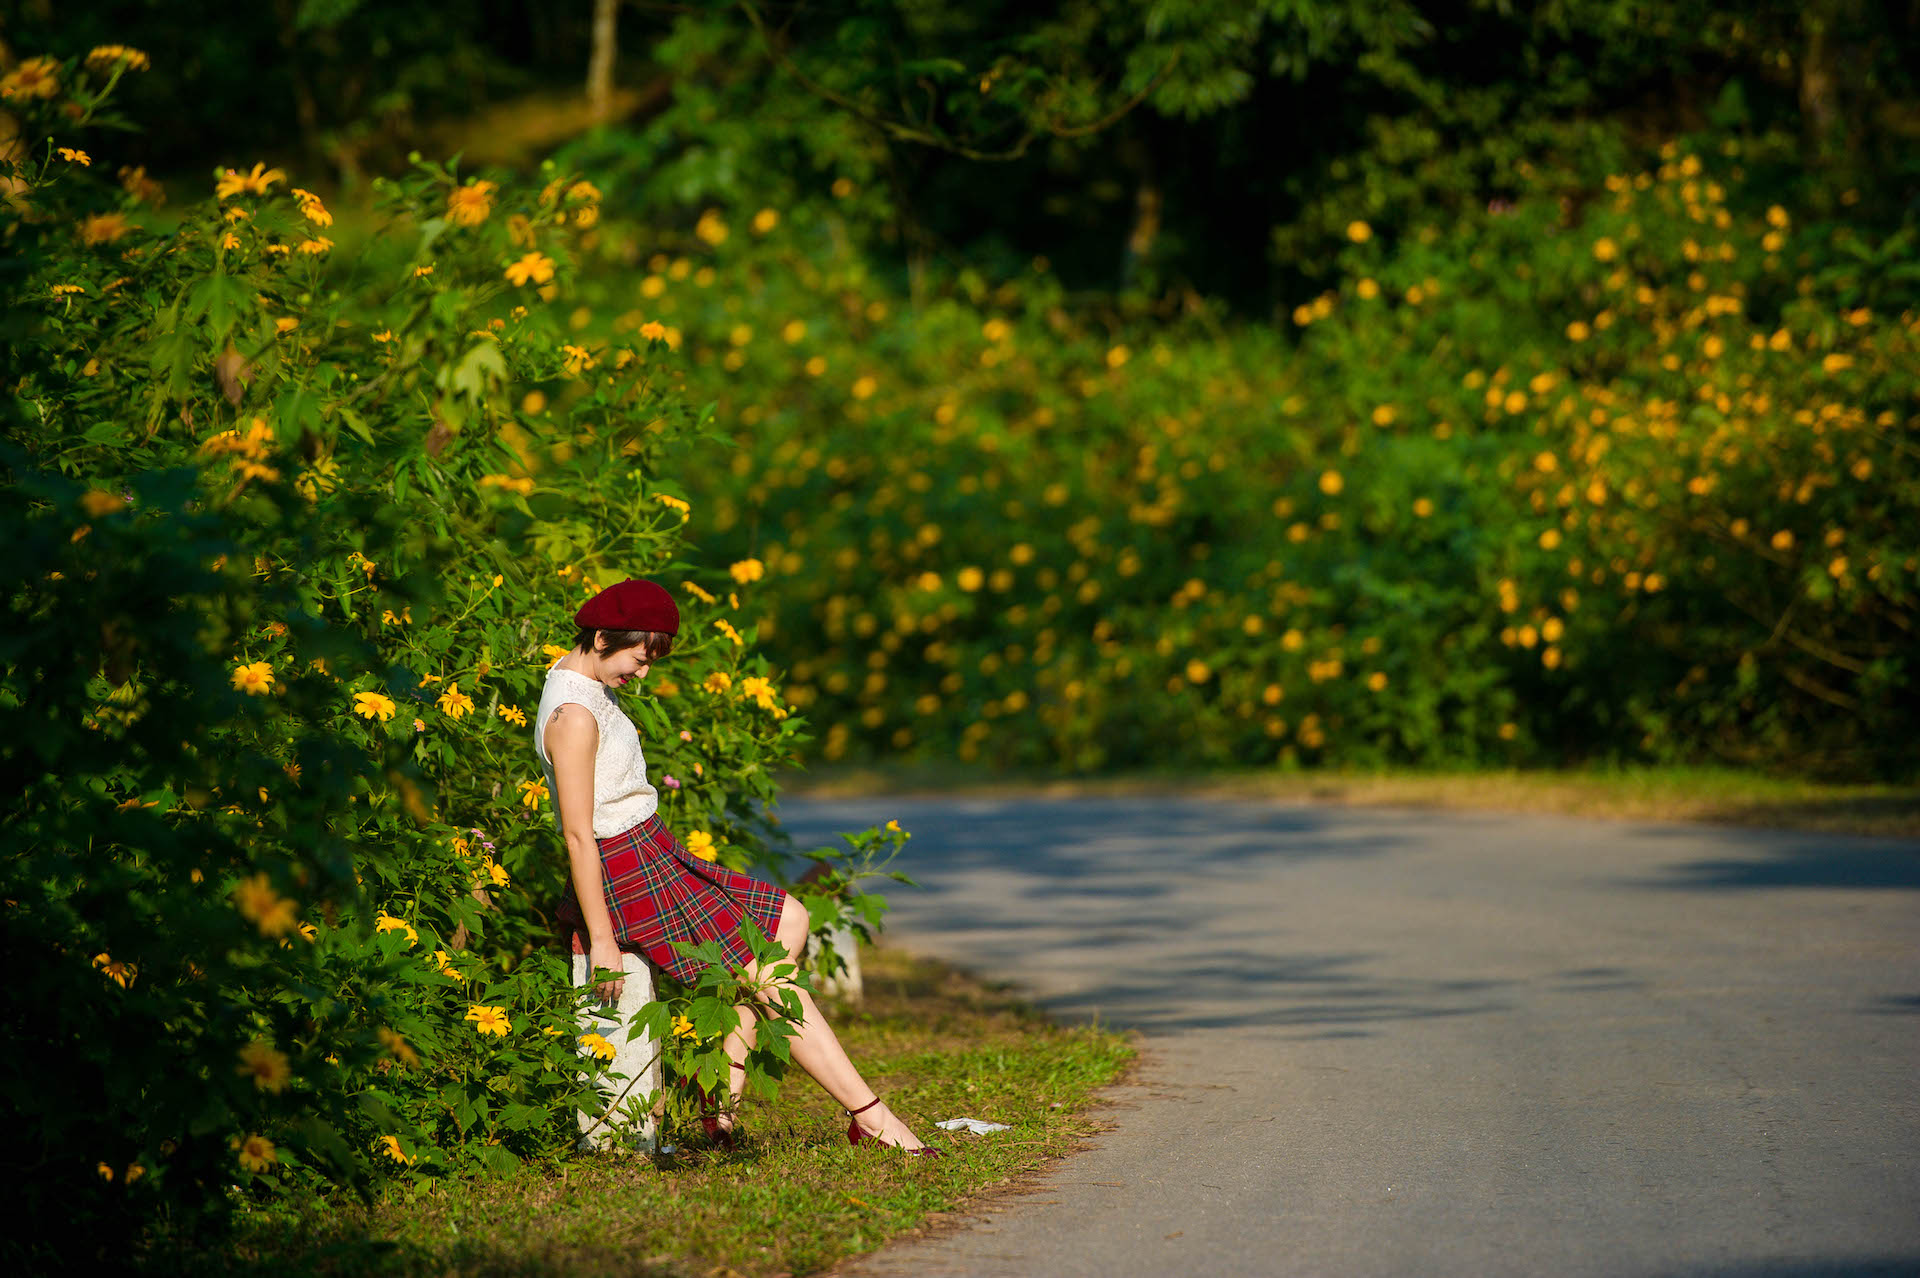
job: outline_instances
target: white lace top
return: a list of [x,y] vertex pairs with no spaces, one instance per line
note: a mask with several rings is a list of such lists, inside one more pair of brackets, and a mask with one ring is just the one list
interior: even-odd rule
[[658,792],[648,781],[645,760],[636,728],[620,708],[612,690],[595,679],[557,666],[550,667],[536,719],[535,748],[554,800],[554,821],[562,833],[556,781],[544,738],[548,722],[560,705],[570,703],[582,705],[596,718],[599,734],[595,758],[593,836],[604,839],[624,832],[657,812]]

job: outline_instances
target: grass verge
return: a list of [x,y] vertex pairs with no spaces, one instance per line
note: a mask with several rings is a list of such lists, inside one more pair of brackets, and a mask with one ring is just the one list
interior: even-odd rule
[[[730,1156],[704,1149],[697,1130],[669,1127],[665,1138],[684,1152],[652,1161],[578,1157],[497,1180],[453,1183],[367,1209],[349,1201],[251,1217],[217,1254],[155,1256],[149,1273],[306,1275],[537,1276],[656,1278],[734,1274],[752,1278],[811,1272],[867,1250],[1071,1151],[1098,1128],[1087,1112],[1098,1089],[1115,1080],[1134,1055],[1124,1037],[1104,1029],[1057,1027],[1007,994],[940,965],[883,948],[863,954],[866,1001],[829,1014],[850,1055],[879,1093],[947,1157],[923,1161],[845,1143],[846,1117],[821,1090],[796,1071],[774,1103],[750,1105],[744,1113],[745,1143]],[[979,1137],[935,1130],[933,1122],[963,1115],[1010,1123],[1012,1130]]]
[[1893,784],[1831,783],[1718,768],[1638,767],[1580,770],[1512,770],[1447,773],[1405,771],[1280,773],[1271,770],[1131,773],[1083,779],[942,765],[826,766],[780,777],[780,791],[784,796],[827,798],[880,796],[1016,794],[1106,796],[1176,791],[1185,795],[1555,813],[1607,819],[1696,821],[1853,834],[1920,837],[1920,786]]

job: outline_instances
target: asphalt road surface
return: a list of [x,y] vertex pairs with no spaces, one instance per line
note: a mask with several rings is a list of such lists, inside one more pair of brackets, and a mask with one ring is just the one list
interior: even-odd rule
[[1010,799],[786,801],[780,814],[805,848],[894,817],[915,834],[902,864],[924,887],[890,891],[893,942],[1023,986],[1054,1014],[1139,1029],[1147,1061],[1137,1084],[1117,1091],[1111,1132],[963,1230],[894,1246],[852,1267],[860,1275],[1672,1275],[1775,1278],[1920,1272],[1920,843],[1727,828],[1205,799]]

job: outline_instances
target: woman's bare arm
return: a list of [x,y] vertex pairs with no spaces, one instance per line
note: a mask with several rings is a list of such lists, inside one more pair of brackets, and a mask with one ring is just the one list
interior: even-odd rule
[[[594,768],[599,732],[596,720],[584,706],[565,702],[553,711],[542,728],[555,779],[555,798],[566,843],[575,892],[587,926],[590,961],[594,967],[623,971],[623,962],[604,897],[601,861],[592,826],[594,803]],[[598,996],[609,1001],[618,999],[624,983],[618,980],[597,986]]]

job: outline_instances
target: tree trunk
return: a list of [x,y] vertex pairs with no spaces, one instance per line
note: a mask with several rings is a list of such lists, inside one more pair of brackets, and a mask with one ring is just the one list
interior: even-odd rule
[[594,0],[590,55],[586,86],[586,92],[593,121],[603,125],[610,117],[616,45],[616,22],[619,0]]

